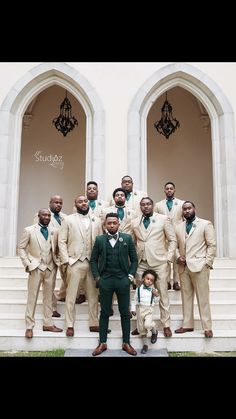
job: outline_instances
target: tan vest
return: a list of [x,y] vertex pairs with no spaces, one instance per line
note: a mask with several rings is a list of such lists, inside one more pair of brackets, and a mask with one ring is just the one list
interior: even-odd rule
[[52,256],[51,245],[50,236],[47,241],[45,239],[45,245],[42,247],[41,252],[41,261],[39,266],[37,267],[41,270],[44,271],[49,268],[50,272],[54,267],[54,262]]
[[92,242],[92,233],[91,220],[87,230],[84,224],[82,223],[84,242],[83,251],[81,255],[79,260],[82,261],[83,261],[87,258],[89,261],[91,256]]

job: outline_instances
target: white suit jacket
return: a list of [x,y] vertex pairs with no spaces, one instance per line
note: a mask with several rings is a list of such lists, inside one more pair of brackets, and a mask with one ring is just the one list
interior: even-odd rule
[[183,221],[182,210],[182,206],[185,201],[181,200],[177,198],[173,198],[173,205],[171,211],[168,210],[166,203],[166,199],[160,201],[155,204],[154,209],[155,212],[166,215],[170,218],[173,224],[176,225]]
[[[177,246],[177,257],[181,256],[185,256],[187,265],[190,271],[195,272],[200,272],[206,264],[212,267],[214,259],[216,252],[216,244],[215,231],[213,225],[210,221],[206,220],[196,217],[193,223],[193,227],[188,235],[186,233],[186,221],[181,223],[176,226]],[[183,272],[184,268],[184,265],[179,265],[179,273]]]
[[[20,257],[25,268],[29,271],[36,269],[41,263],[41,250],[45,244],[45,240],[40,230],[40,224],[35,224],[27,227],[24,230],[22,238],[18,247],[18,253]],[[50,240],[52,248],[52,256],[55,264],[59,266],[58,249],[58,230],[48,225],[49,238],[47,239]],[[53,266],[50,267],[53,268]]]
[[[59,246],[60,258],[62,264],[67,263],[73,265],[81,256],[83,252],[84,246],[84,226],[82,222],[78,213],[75,213],[68,216],[63,220],[61,228],[59,232],[59,238],[58,242]],[[100,218],[88,214],[91,221],[92,235],[92,247],[94,243],[97,235],[101,235],[103,233]],[[88,250],[91,253],[92,248]]]
[[165,263],[168,261],[173,262],[174,257],[177,244],[175,232],[170,219],[166,215],[158,214],[154,212],[151,221],[147,231],[143,225],[143,216],[139,216],[139,217],[132,220],[131,225],[134,236],[138,255],[139,263],[143,257],[144,253],[145,253],[148,264],[152,267]]

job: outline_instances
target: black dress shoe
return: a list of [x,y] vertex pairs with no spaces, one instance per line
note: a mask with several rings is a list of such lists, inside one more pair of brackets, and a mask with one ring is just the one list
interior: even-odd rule
[[60,312],[59,314],[56,310],[54,311],[53,312],[52,317],[60,318],[61,316]]
[[101,343],[101,345],[100,343],[94,351],[93,351],[92,355],[95,356],[99,355],[106,350],[107,350],[107,344],[103,343]]
[[86,300],[86,299],[85,295],[80,294],[78,298],[76,298],[76,304],[81,304],[85,302]]
[[176,282],[178,281],[174,282],[173,287],[174,290],[179,291],[180,290],[180,286],[178,282]]
[[168,282],[168,288],[167,286],[168,290],[171,290],[171,284],[172,283]]
[[146,354],[148,350],[148,346],[147,345],[143,345],[143,347],[141,351],[142,354]]
[[151,336],[151,343],[154,344],[156,343],[158,334],[158,331],[154,332],[153,332]]

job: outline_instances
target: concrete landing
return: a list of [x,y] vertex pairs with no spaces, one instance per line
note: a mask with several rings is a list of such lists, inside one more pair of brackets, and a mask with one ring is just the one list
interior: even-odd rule
[[115,357],[124,357],[135,358],[140,357],[144,358],[151,357],[169,357],[168,353],[167,348],[155,349],[149,348],[148,352],[145,354],[141,354],[141,349],[137,349],[137,355],[135,356],[130,355],[126,353],[126,352],[122,350],[110,349],[109,348],[100,355],[96,357],[92,357],[92,350],[90,349],[72,349],[68,348],[65,352],[64,357],[90,357],[94,358]]

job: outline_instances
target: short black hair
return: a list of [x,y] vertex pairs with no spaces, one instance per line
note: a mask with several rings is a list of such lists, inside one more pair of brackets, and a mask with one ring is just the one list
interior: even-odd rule
[[182,207],[183,209],[183,207],[186,203],[190,203],[195,209],[195,204],[191,201],[187,200],[183,203]]
[[170,184],[175,188],[176,188],[174,183],[171,181],[169,181],[165,183],[164,187],[165,187],[169,184]]
[[140,201],[140,205],[141,203],[144,199],[147,199],[151,201],[152,205],[154,204],[153,200],[149,197],[143,197]]
[[87,181],[87,187],[91,184],[93,184],[97,186],[98,188],[98,186],[97,182],[93,181],[89,181],[88,183]]
[[144,277],[148,274],[149,274],[153,275],[154,279],[154,282],[156,282],[157,278],[157,274],[154,270],[150,269],[148,269],[144,271],[142,275],[142,279],[144,279]]
[[119,187],[117,188],[113,191],[113,198],[115,198],[115,195],[118,191],[122,191],[125,195],[125,197],[127,197],[127,193],[126,190],[122,189],[124,188]]
[[105,219],[109,218],[110,217],[114,217],[118,219],[118,214],[117,213],[109,212],[111,213],[107,213]]
[[129,178],[130,178],[133,183],[133,180],[131,176],[130,175],[126,175],[122,177],[121,181],[123,182],[124,178],[128,177]]

